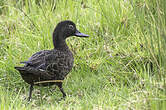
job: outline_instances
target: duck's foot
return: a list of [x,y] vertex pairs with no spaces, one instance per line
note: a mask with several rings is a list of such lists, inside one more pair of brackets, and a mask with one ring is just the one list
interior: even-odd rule
[[28,102],[30,102],[32,94],[33,89],[33,85],[30,85],[29,95],[28,100]]

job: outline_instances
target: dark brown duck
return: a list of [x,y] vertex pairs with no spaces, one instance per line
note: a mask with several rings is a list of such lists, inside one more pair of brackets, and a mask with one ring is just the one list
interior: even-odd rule
[[30,101],[33,88],[34,85],[41,86],[48,86],[56,84],[59,88],[63,95],[63,97],[67,96],[62,87],[62,82],[67,75],[71,70],[72,69],[74,60],[72,52],[70,50],[67,45],[65,41],[65,39],[71,36],[86,37],[90,37],[87,35],[82,33],[77,30],[75,24],[71,21],[67,20],[59,23],[57,25],[53,33],[53,41],[54,49],[50,50],[43,50],[36,53],[31,56],[28,61],[20,62],[25,64],[24,65],[23,67],[15,67],[20,73],[24,81],[30,84],[30,88],[28,100]]

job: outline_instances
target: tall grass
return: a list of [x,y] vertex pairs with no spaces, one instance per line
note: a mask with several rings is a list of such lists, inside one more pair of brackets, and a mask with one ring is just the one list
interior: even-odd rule
[[153,60],[158,70],[160,79],[162,78],[164,74],[163,74],[166,66],[165,65],[165,61],[164,61],[166,57],[165,55],[166,47],[166,42],[165,44],[166,39],[165,35],[166,35],[165,31],[166,9],[164,4],[166,3],[164,0],[157,1],[153,0],[152,1],[146,0],[148,1],[140,1],[136,3],[133,6],[138,22],[140,26],[141,32],[143,35],[144,36],[143,39],[145,42],[146,49],[147,49]]
[[[162,88],[165,92],[164,88],[166,87],[166,73],[165,75],[166,69],[166,62],[165,64],[166,56],[166,27],[166,6],[165,8],[166,1],[164,0],[158,0],[160,1],[152,0],[140,1],[142,0],[138,1],[135,1],[135,3],[131,2],[133,7],[136,18],[140,27],[141,33],[143,37],[142,40],[143,43],[144,41],[144,45],[150,57],[151,63],[150,67],[147,69],[152,70],[150,73],[154,73],[155,77],[155,80],[152,81],[155,83],[156,83],[157,88]],[[156,105],[163,105],[165,109],[166,105],[162,103],[164,103],[166,102],[165,98],[164,100],[162,100],[158,101]],[[163,107],[159,106],[155,109],[160,109]],[[160,80],[162,82],[157,82]],[[158,92],[160,91],[159,89]],[[165,95],[166,95],[166,94],[162,94]]]
[[[2,0],[0,3],[0,81],[0,105],[1,109],[73,109],[144,109],[161,110],[166,108],[166,78],[165,74],[166,66],[165,62],[166,58],[166,34],[165,30],[166,20],[166,9],[164,4],[166,4],[164,0],[136,0],[132,1],[128,0],[108,0],[104,1],[98,0],[77,0],[54,0],[50,1],[38,0]],[[67,39],[67,43],[74,54],[75,60],[74,66],[72,71],[68,76],[64,83],[64,88],[67,94],[67,99],[59,101],[62,96],[58,89],[54,87],[47,87],[43,88],[39,87],[35,87],[32,98],[32,101],[28,104],[25,98],[27,97],[29,87],[21,78],[18,72],[14,68],[15,65],[20,65],[19,62],[26,60],[34,53],[41,50],[53,48],[52,41],[52,33],[54,28],[59,21],[69,19],[76,23],[77,27],[80,31],[90,35],[90,38],[84,39],[73,37]]]

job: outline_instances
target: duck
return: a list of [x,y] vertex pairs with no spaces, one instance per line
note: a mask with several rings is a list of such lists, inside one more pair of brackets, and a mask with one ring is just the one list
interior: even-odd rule
[[23,66],[19,66],[13,67],[17,70],[18,70],[23,80],[30,85],[29,89],[29,93],[28,100],[29,102],[31,100],[32,92],[34,88],[34,86],[49,86],[54,85],[58,86],[58,87],[62,94],[64,99],[66,97],[66,93],[64,91],[63,86],[62,88],[63,81],[72,69],[74,61],[74,58],[72,52],[69,48],[66,43],[66,39],[72,36],[80,37],[85,38],[89,37],[89,35],[82,33],[77,29],[75,23],[72,21],[68,20],[64,20],[64,21],[59,22],[54,29],[52,37],[53,43],[54,48],[50,50],[44,50],[37,52],[30,57],[27,61],[19,62],[25,65]]

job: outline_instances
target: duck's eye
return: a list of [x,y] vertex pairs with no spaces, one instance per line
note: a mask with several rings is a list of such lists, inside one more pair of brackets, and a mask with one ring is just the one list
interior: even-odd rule
[[74,26],[72,25],[68,25],[68,27],[69,29],[74,30]]

